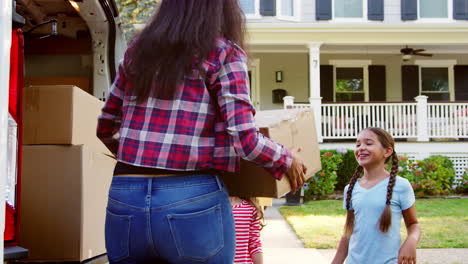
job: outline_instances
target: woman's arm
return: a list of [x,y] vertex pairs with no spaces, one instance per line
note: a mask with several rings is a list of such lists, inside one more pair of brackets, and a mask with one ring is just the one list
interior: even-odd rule
[[210,88],[216,96],[220,114],[226,125],[226,132],[228,133],[230,142],[238,156],[263,167],[271,173],[276,179],[281,179],[291,167],[293,162],[293,155],[290,150],[275,142],[259,133],[254,120],[254,116],[255,110],[251,103],[250,97],[247,61],[247,56],[243,50],[233,44],[227,46],[220,55],[220,68],[216,75],[216,78]]
[[117,153],[119,144],[118,140],[114,137],[119,130],[121,122],[122,114],[122,109],[121,109],[123,102],[124,94],[125,76],[123,67],[123,63],[121,62],[114,81],[112,85],[107,99],[102,110],[102,112],[98,119],[97,130],[96,132],[97,136],[106,146],[113,154]]
[[399,252],[398,261],[399,264],[403,263],[410,264],[416,263],[416,248],[420,238],[421,234],[420,228],[418,222],[416,215],[416,210],[414,204],[406,210],[403,210],[402,212],[408,234],[406,239],[400,248]]
[[344,263],[348,253],[349,242],[349,238],[344,235],[343,235],[339,243],[338,249],[332,262],[332,264],[340,264]]

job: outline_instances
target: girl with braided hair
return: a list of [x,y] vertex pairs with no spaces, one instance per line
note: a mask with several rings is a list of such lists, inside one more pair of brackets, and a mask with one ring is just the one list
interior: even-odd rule
[[[356,142],[355,157],[359,165],[344,191],[344,207],[347,211],[347,216],[344,234],[341,239],[337,252],[332,263],[337,264],[344,263],[345,259],[347,264],[416,264],[416,247],[420,237],[420,230],[416,216],[414,191],[408,180],[397,176],[398,170],[398,156],[395,151],[394,140],[385,130],[378,128],[367,128],[359,134]],[[401,245],[400,230],[401,217],[404,219],[408,235],[405,241]],[[391,172],[386,171],[387,162],[391,162]]]

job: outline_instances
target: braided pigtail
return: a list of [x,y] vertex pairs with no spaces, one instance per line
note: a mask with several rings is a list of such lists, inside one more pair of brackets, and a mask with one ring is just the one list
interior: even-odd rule
[[379,227],[380,231],[386,233],[389,229],[391,225],[391,209],[390,205],[392,197],[393,191],[394,186],[396,181],[396,177],[398,172],[399,163],[398,156],[394,151],[391,157],[392,162],[392,166],[389,181],[387,188],[386,206],[379,220]]
[[362,166],[358,166],[350,180],[348,188],[346,195],[346,205],[347,213],[345,227],[345,236],[349,238],[351,235],[353,231],[354,227],[354,212],[351,208],[351,204],[352,192],[355,185],[358,179],[362,173],[363,172],[363,168]]

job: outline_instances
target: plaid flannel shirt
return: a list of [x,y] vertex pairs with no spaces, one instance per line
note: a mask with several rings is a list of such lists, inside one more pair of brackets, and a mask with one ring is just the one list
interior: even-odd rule
[[203,64],[207,74],[203,79],[195,70],[192,76],[185,77],[184,83],[177,87],[173,100],[163,100],[150,97],[145,103],[137,104],[131,91],[131,82],[126,78],[124,63],[120,63],[117,75],[114,81],[98,122],[97,135],[116,156],[118,161],[136,166],[184,171],[193,170],[214,169],[231,172],[239,172],[240,157],[263,167],[279,180],[292,164],[292,154],[288,149],[260,134],[254,123],[255,111],[250,101],[246,54],[239,46],[225,39],[218,39],[216,47]]

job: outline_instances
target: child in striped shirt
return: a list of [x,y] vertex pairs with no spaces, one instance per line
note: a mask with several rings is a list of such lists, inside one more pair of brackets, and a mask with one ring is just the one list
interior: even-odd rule
[[262,246],[260,238],[260,231],[262,227],[261,221],[263,218],[263,213],[251,199],[242,199],[238,197],[231,196],[230,200],[232,207],[233,214],[235,222],[236,242],[236,249],[234,263],[239,264],[263,264],[263,259]]

